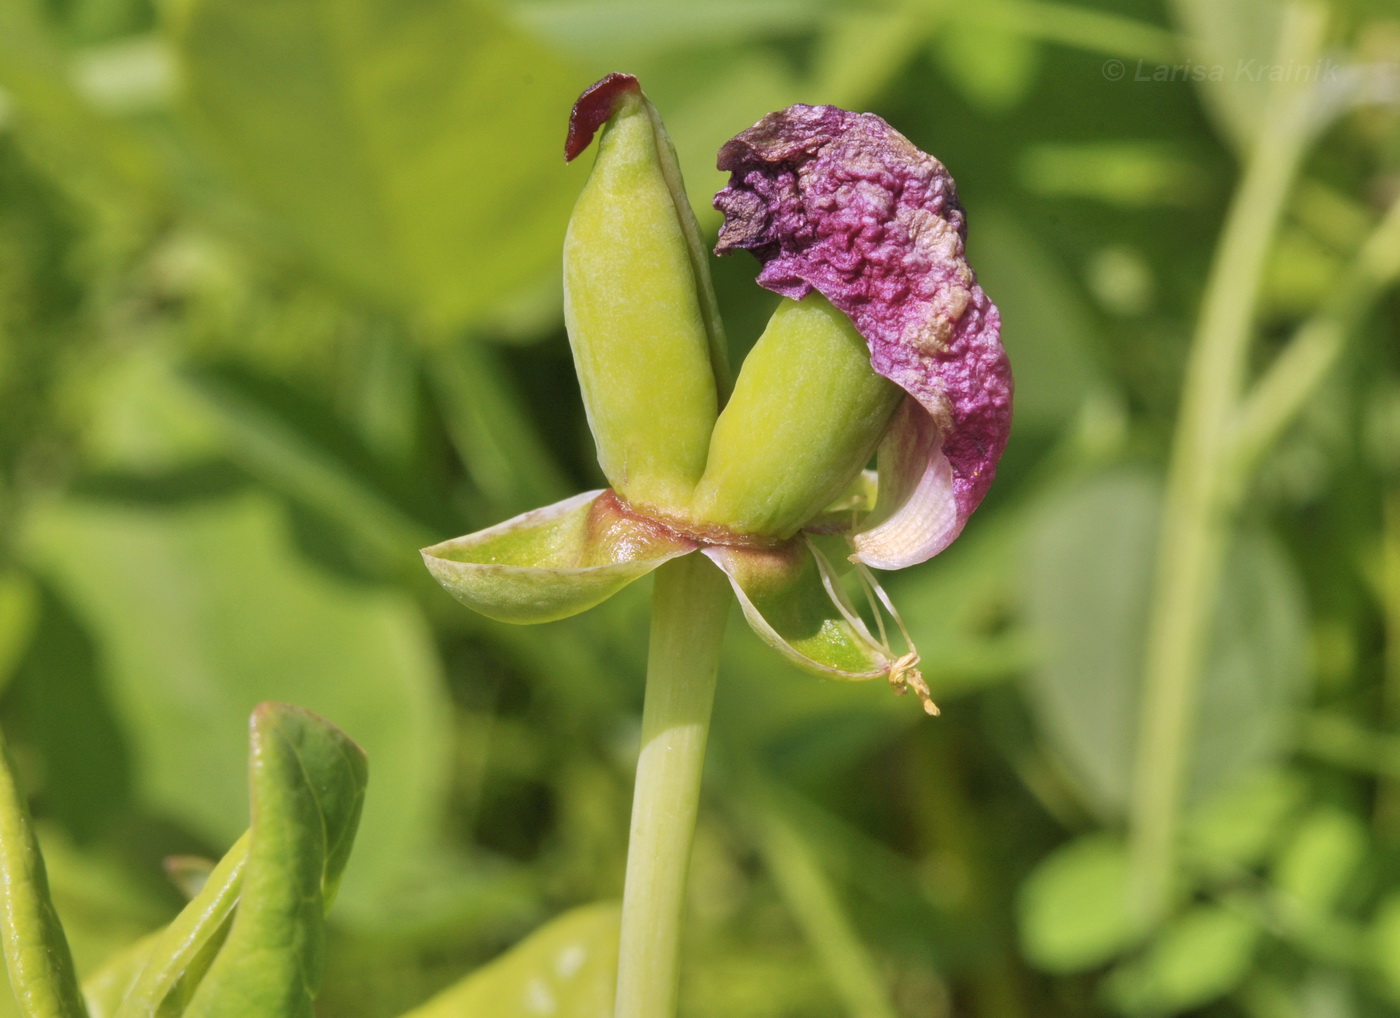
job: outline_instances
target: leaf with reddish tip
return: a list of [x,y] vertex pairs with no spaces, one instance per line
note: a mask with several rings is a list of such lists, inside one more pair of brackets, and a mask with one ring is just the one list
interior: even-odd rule
[[667,561],[696,549],[696,543],[632,512],[610,491],[591,491],[514,518],[492,528],[437,544],[422,551],[428,570],[457,599],[479,613],[500,621],[524,624],[558,620],[587,610]]
[[[910,501],[907,513],[931,514],[935,522],[920,524],[888,503],[878,514],[892,526],[871,541],[871,564],[894,569],[926,560],[950,544],[987,491],[1010,430],[1012,380],[1000,339],[1000,314],[977,283],[964,254],[965,220],[951,175],[939,161],[921,151],[877,116],[832,108],[797,105],[769,115],[720,149],[719,168],[732,172],[729,185],[716,196],[715,205],[725,216],[716,252],[749,249],[764,263],[757,281],[767,289],[798,300],[815,289],[847,315],[870,346],[873,369],[905,389],[925,411],[933,429],[906,418],[887,462],[899,468],[892,484]],[[911,449],[923,455],[923,466],[911,468]]]

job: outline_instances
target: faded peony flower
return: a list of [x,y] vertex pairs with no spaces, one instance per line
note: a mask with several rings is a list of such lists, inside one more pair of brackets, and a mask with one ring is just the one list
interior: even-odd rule
[[725,216],[716,253],[748,249],[764,264],[757,282],[775,292],[799,301],[815,290],[848,316],[869,344],[874,371],[898,384],[925,412],[902,411],[882,452],[879,521],[853,537],[860,560],[880,568],[899,568],[927,560],[954,540],[987,491],[1009,435],[1013,379],[1000,340],[1000,315],[979,285],[965,257],[966,222],[952,177],[940,161],[922,152],[879,117],[826,106],[796,105],[769,115],[720,149],[718,167],[731,172],[730,184],[716,196],[715,205]]
[[[733,175],[714,203],[726,215],[717,251],[750,250],[764,263],[758,282],[785,297],[730,390],[722,332],[703,248],[665,128],[633,77],[614,73],[583,92],[571,116],[565,156],[572,160],[603,130],[597,160],[571,219],[565,250],[565,321],[601,466],[610,485],[423,551],[429,569],[455,597],[489,617],[520,623],[549,621],[584,611],[673,557],[700,551],[724,571],[753,630],[790,660],[819,674],[851,680],[885,676],[899,691],[914,688],[930,713],[937,713],[900,617],[867,567],[898,568],[926,560],[953,541],[985,493],[1007,440],[1012,379],[999,340],[999,317],[965,261],[965,223],[949,173],[877,117],[828,107],[795,106],[770,115],[722,147],[718,164]],[[854,547],[851,563],[867,602],[857,608],[829,551],[841,534]],[[903,637],[903,650],[892,648],[885,617]],[[878,477],[863,470],[878,448]]]

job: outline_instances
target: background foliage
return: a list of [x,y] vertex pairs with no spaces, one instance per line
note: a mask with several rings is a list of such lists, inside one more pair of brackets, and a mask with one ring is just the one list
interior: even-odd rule
[[[874,109],[953,169],[969,212],[971,260],[1002,311],[1019,389],[1015,429],[997,486],[961,541],[927,566],[889,577],[946,714],[935,722],[881,688],[822,683],[792,671],[736,624],[728,639],[695,866],[683,1013],[700,1018],[1202,1014],[1277,1018],[1397,1014],[1400,1002],[1400,307],[1386,285],[1400,269],[1400,240],[1372,230],[1400,188],[1400,18],[1385,0],[1338,0],[1316,14],[1325,104],[1294,130],[1300,154],[1275,210],[1231,198],[1287,135],[1268,77],[1307,11],[1263,0],[910,2],[449,0],[0,0],[0,715],[34,799],[56,894],[82,970],[170,917],[180,900],[159,866],[167,854],[219,854],[246,825],[245,719],[261,699],[291,700],[326,715],[365,746],[372,776],[356,851],[335,909],[322,1014],[347,1018],[400,1013],[567,908],[619,895],[645,647],[645,589],[632,589],[581,619],[523,630],[476,619],[435,588],[414,549],[600,483],[562,332],[558,268],[564,223],[587,169],[560,159],[567,108],[581,87],[615,68],[638,73],[675,137],[696,209],[713,232],[714,150],[765,112],[798,100]],[[1251,378],[1298,338],[1319,364],[1261,402],[1286,411],[1252,460],[1221,467],[1237,497],[1225,518],[1195,719],[1176,741],[1190,775],[1183,813],[1134,791],[1141,747],[1158,723],[1142,705],[1145,644],[1162,532],[1191,505],[1163,483],[1172,448],[1188,448],[1178,410],[1188,358],[1218,337],[1197,316],[1240,293]],[[1127,832],[1163,809],[1178,820],[1174,907],[1153,923],[1131,907],[1138,866]],[[737,360],[774,305],[743,256],[715,266]],[[1262,244],[1258,272],[1229,255],[1221,234]],[[607,911],[581,914],[578,929],[610,929]]]

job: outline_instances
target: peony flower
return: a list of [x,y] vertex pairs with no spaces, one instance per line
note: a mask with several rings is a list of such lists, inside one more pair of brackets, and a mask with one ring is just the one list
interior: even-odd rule
[[[965,256],[965,218],[948,171],[878,117],[829,107],[795,106],[769,115],[722,147],[718,165],[732,176],[714,202],[725,218],[716,253],[747,249],[763,263],[757,282],[785,298],[748,356],[730,393],[724,339],[704,249],[665,127],[633,77],[614,73],[583,92],[570,119],[565,158],[574,159],[602,132],[598,156],[572,217],[565,245],[565,320],[599,461],[610,486],[424,550],[427,567],[455,597],[489,617],[516,623],[546,622],[584,611],[672,558],[700,551],[724,571],[753,630],[790,660],[820,674],[849,680],[884,676],[899,690],[915,688],[929,713],[937,713],[901,620],[868,567],[895,569],[925,561],[953,542],[987,491],[1010,430],[1012,384],[996,309],[978,284]],[[823,548],[835,534],[850,542],[849,566],[867,598],[863,609],[851,600],[842,569]],[[891,645],[886,616],[904,638],[900,650]],[[863,469],[877,454],[877,473]]]

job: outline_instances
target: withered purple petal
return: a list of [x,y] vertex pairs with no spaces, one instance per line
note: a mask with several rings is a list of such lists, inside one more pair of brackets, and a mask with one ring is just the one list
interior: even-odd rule
[[1009,434],[1013,378],[999,338],[1001,316],[977,282],[965,256],[965,219],[952,178],[941,162],[921,151],[879,117],[826,106],[797,105],[771,114],[721,148],[717,165],[732,176],[713,204],[725,217],[716,252],[748,249],[764,263],[757,281],[776,293],[799,300],[815,289],[848,315],[870,346],[874,370],[898,384],[922,405],[938,428],[942,454],[951,465],[956,520],[926,542],[906,564],[934,555],[955,537],[987,491]]
[[577,99],[571,113],[565,147],[565,162],[571,161],[588,148],[597,131],[610,117],[620,96],[629,91],[640,92],[640,86],[635,76],[619,72],[613,72],[588,87]]

